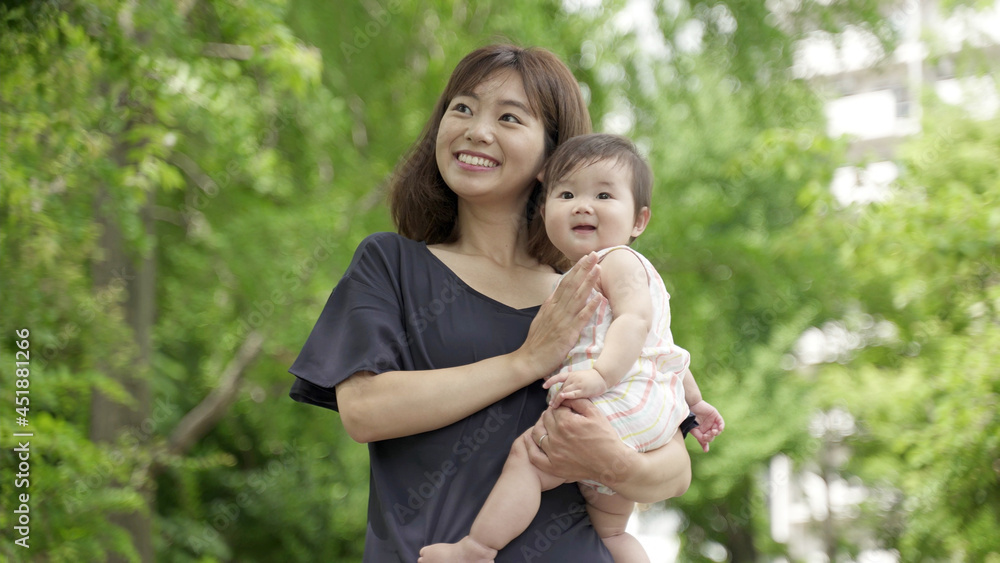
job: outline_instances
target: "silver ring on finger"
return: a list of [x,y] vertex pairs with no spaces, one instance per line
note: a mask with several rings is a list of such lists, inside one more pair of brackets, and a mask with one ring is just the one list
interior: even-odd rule
[[547,438],[548,434],[544,434],[538,439],[537,444],[540,450],[543,439]]

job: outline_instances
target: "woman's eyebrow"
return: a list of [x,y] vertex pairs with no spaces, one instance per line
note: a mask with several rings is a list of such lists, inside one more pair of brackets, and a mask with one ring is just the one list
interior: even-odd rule
[[517,108],[523,111],[534,118],[534,112],[526,105],[522,102],[518,100],[508,99],[503,99],[505,100],[500,100],[499,104],[505,106],[512,106]]

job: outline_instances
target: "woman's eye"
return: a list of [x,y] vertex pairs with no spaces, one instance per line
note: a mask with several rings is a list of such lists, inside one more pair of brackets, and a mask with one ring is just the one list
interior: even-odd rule
[[521,123],[521,120],[516,116],[512,114],[504,114],[499,120],[504,121],[512,123]]
[[471,109],[467,105],[463,103],[456,103],[452,108],[452,110],[462,113],[471,113]]

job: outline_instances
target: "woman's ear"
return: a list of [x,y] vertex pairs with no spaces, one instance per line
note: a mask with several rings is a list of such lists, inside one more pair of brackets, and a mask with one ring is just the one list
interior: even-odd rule
[[634,238],[642,234],[649,223],[651,216],[650,208],[643,206],[636,215],[635,222],[631,235]]

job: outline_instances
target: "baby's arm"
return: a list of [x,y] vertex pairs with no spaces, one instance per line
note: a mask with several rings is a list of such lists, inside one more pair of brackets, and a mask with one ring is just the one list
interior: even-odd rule
[[611,251],[602,260],[600,285],[614,317],[605,337],[603,349],[592,369],[557,374],[546,381],[544,387],[548,388],[557,383],[563,382],[562,390],[552,403],[552,408],[556,408],[564,400],[568,399],[596,397],[620,382],[639,357],[651,327],[652,317],[652,305],[646,272],[641,262],[633,253],[626,251]]
[[689,369],[685,369],[683,380],[686,401],[691,411],[695,415],[698,426],[691,430],[691,434],[697,439],[705,452],[709,452],[709,443],[724,430],[724,420],[716,408],[703,400],[700,390]]

